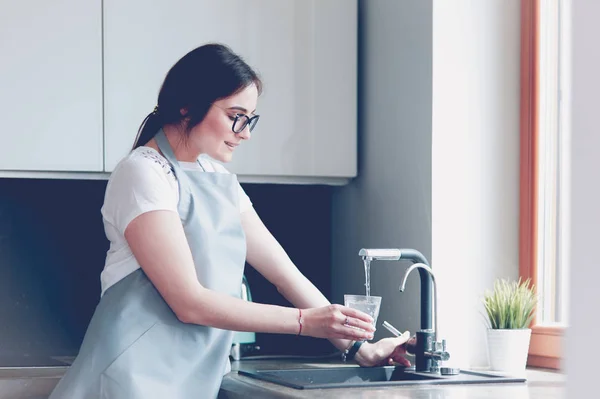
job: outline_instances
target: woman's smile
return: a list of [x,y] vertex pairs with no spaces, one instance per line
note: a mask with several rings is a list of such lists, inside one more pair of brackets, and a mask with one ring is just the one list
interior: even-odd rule
[[225,142],[225,143],[230,150],[232,151],[240,144],[238,143],[234,143],[226,141]]

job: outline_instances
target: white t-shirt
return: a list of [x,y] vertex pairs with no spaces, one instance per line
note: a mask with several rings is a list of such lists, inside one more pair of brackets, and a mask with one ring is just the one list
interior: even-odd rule
[[[101,210],[106,235],[110,243],[104,268],[101,274],[101,282],[102,294],[111,286],[140,267],[129,246],[124,236],[125,229],[132,220],[144,213],[156,210],[169,210],[177,213],[179,194],[178,183],[168,161],[158,152],[152,148],[143,146],[135,149],[118,164],[112,173],[108,182],[103,206]],[[229,173],[222,165],[205,156],[201,156],[198,162],[179,162],[180,168],[190,170],[202,170],[215,173]],[[239,195],[239,208],[242,213],[252,208],[252,202],[238,183]]]

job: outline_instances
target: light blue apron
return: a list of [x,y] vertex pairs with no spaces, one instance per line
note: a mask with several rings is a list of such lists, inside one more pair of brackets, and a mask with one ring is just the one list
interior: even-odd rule
[[[232,342],[233,332],[212,327],[181,323],[142,270],[138,269],[108,289],[102,297],[92,318],[76,360],[54,390],[49,399],[193,399],[217,397],[223,375],[231,369],[228,357]],[[236,176],[232,174],[182,170],[162,130],[155,137],[160,149],[173,168],[179,184],[179,198],[178,210],[193,257],[199,282],[205,287],[235,297],[240,297],[241,285],[246,253],[246,242],[240,219],[238,204],[238,185]]]

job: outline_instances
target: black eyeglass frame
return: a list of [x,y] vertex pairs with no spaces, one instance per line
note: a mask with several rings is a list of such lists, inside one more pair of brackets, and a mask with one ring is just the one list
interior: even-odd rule
[[[242,132],[246,127],[246,126],[250,126],[249,127],[250,132],[252,132],[258,121],[260,117],[260,115],[255,115],[252,117],[248,117],[247,115],[243,114],[235,114],[235,118],[233,121],[232,126],[231,128],[234,133],[238,134]],[[242,124],[242,127],[237,130],[235,129],[237,122],[244,118],[246,119],[245,123]]]

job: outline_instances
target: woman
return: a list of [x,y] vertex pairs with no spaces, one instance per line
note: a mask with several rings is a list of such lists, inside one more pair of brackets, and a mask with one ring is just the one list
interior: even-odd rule
[[[132,152],[121,161],[112,174],[107,186],[102,215],[110,247],[101,277],[102,297],[88,328],[79,355],[50,398],[124,398],[212,398],[217,396],[222,377],[230,370],[228,356],[234,331],[246,331],[297,334],[326,338],[364,367],[393,361],[409,364],[402,356],[408,335],[362,344],[374,331],[371,318],[362,312],[339,305],[331,305],[315,286],[304,277],[260,220],[236,178],[213,160],[229,162],[237,146],[249,139],[259,117],[255,112],[262,81],[244,61],[225,46],[210,43],[191,51],[171,68],[160,90],[157,107],[143,122]],[[246,260],[273,284],[297,309],[248,302],[239,299],[244,264]]]

